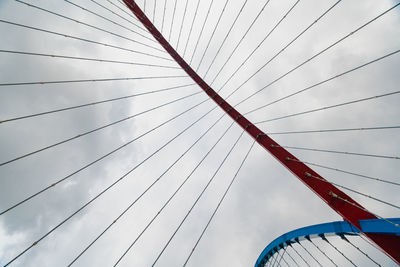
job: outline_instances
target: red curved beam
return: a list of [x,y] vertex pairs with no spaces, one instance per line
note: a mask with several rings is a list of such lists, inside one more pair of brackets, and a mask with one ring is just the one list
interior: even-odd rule
[[[123,0],[126,5],[153,36],[182,68],[205,92],[216,103],[234,120],[265,149],[269,152],[282,164],[323,200],[345,220],[349,222],[362,231],[358,220],[373,219],[377,219],[377,217],[369,212],[354,200],[324,179],[320,175],[304,164],[298,161],[296,157],[280,146],[272,139],[243,116],[212,89],[186,62],[167,41],[146,16],[134,0]],[[364,233],[364,234],[381,248],[383,252],[393,259],[396,263],[400,265],[400,236]],[[294,161],[287,159],[296,159]]]

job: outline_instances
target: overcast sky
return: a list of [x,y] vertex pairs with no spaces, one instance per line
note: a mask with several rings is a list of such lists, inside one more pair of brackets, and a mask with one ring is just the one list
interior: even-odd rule
[[[0,121],[51,110],[173,87],[178,88],[52,114],[0,123],[0,164],[9,160],[182,97],[186,98],[31,156],[0,166],[0,212],[103,156],[207,98],[151,37],[134,18],[116,7],[129,11],[117,0],[95,0],[109,11],[89,0],[54,1],[38,0],[26,1],[42,8],[109,31],[103,32],[12,0],[2,0],[0,4],[0,19],[60,33],[66,36],[55,35],[0,22],[0,49],[158,65],[144,66],[17,54],[0,52],[0,83],[38,82],[87,79],[161,77],[137,80],[8,86],[0,86]],[[201,37],[200,33],[210,5],[211,0],[189,0],[184,18],[186,0],[178,0],[172,26],[175,0],[157,0],[154,19],[154,0],[146,0],[146,14],[176,49],[184,57],[201,76],[225,97],[241,86],[227,101],[234,105],[391,7],[399,1],[343,0],[245,84],[240,85],[337,1],[299,0],[270,0],[236,51],[217,77],[219,71],[267,1],[249,0],[228,1],[224,10],[225,0],[214,0]],[[198,119],[204,117],[100,197],[14,262],[12,266],[63,266],[68,264],[126,208],[224,114],[219,110],[212,101],[206,101],[193,109],[10,211],[0,216],[0,265],[6,263]],[[255,145],[219,210],[189,261],[187,266],[252,266],[265,246],[278,236],[294,229],[314,224],[342,219],[263,149]],[[400,6],[383,16],[237,107],[243,113],[400,49]],[[74,266],[109,266],[114,264],[232,123],[228,117],[224,117],[76,262]],[[400,82],[400,52],[389,57],[248,115],[251,121],[258,122],[309,110],[398,91]],[[120,266],[150,266],[242,132],[235,124],[221,140],[178,193],[122,260]],[[350,105],[259,124],[266,133],[273,132],[394,126],[400,126],[400,95],[396,94]],[[156,266],[182,266],[252,143],[252,139],[245,133],[198,203],[158,261]],[[277,135],[270,135],[282,145],[392,156],[400,156],[400,129]],[[296,150],[290,150],[301,160],[392,181],[400,181],[398,160]],[[398,205],[400,196],[398,187],[320,168],[314,169],[326,179]],[[354,199],[373,212],[384,217],[400,217],[398,209],[346,191]],[[336,236],[331,241],[351,256],[358,265],[366,266],[372,263]],[[387,257],[358,238],[350,239],[385,266],[396,266]],[[348,262],[318,239],[318,243],[344,267]],[[145,53],[151,56],[74,39],[68,35]],[[269,33],[268,37],[225,86],[226,81]],[[239,17],[214,62],[215,56],[239,12]],[[291,11],[271,33],[273,28],[292,7]],[[330,264],[320,255],[321,263]],[[71,2],[95,13],[89,13]]]

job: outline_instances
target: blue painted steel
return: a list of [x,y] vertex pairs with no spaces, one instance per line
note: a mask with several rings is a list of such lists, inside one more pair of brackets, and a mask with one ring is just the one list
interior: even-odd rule
[[[371,219],[369,220],[360,220],[360,224],[361,226],[362,232],[369,233],[370,233],[393,234],[399,236],[400,236],[400,227],[396,227],[395,225],[381,219]],[[394,223],[398,225],[400,225],[400,218],[392,218],[387,220]]]
[[[307,237],[312,238],[318,237],[321,235],[359,235],[361,232],[351,224],[345,221],[338,221],[334,222],[313,225],[297,229],[284,234],[272,241],[262,252],[256,262],[255,267],[262,267],[265,262],[276,252],[280,249],[292,243],[298,242],[295,240],[302,240]],[[363,233],[376,233],[396,235],[400,236],[400,228],[391,223],[400,224],[400,218],[392,218],[387,221],[380,219],[360,220],[359,222]]]

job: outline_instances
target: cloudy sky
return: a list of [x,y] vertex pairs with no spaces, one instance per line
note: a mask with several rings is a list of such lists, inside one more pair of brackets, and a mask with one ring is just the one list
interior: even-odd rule
[[[5,210],[65,177],[62,182],[0,216],[0,264],[4,265],[114,182],[123,177],[117,184],[46,237],[12,264],[16,266],[66,266],[155,181],[161,177],[100,239],[75,262],[75,266],[110,266],[118,260],[175,191],[195,169],[190,178],[120,262],[120,266],[150,266],[212,177],[211,183],[157,262],[156,266],[180,266],[184,263],[252,143],[252,139],[244,133],[218,172],[213,176],[243,130],[234,124],[218,142],[232,121],[224,115],[173,61],[117,0],[26,1],[47,11],[10,0],[2,0],[0,4],[0,122],[0,170],[0,212]],[[336,1],[296,0],[246,0],[231,1],[177,0],[174,17],[175,0],[145,0],[147,15],[200,75],[234,105],[261,89],[266,88],[237,106],[239,111],[245,113],[400,49],[400,6],[394,9],[342,41],[272,85],[268,84],[398,3],[392,0]],[[188,266],[252,266],[265,246],[279,235],[303,226],[342,219],[263,149],[255,145],[220,208],[188,262]],[[248,114],[250,121],[259,122],[297,113],[399,91],[400,52],[272,105]],[[400,93],[340,107],[258,124],[267,133],[293,131],[400,126]],[[393,157],[400,156],[400,129],[271,135],[280,145],[382,155]],[[293,153],[301,160],[391,181],[400,181],[398,159],[366,157],[292,149]],[[327,179],[399,206],[400,196],[398,187],[320,168],[314,169]],[[352,197],[374,213],[387,218],[400,217],[398,209],[346,191]],[[141,95],[56,113],[10,121],[17,117],[137,94]],[[396,266],[391,260],[359,238],[351,238],[353,242],[385,266]],[[333,236],[332,241],[359,265],[367,266],[372,263],[353,248]],[[51,145],[134,115],[143,113],[110,126],[7,164],[3,163]],[[5,85],[11,83],[109,79],[136,78],[128,80],[49,84]],[[344,266],[350,263],[320,241],[316,240],[338,263]],[[96,59],[110,62],[10,53],[11,51]],[[282,49],[333,5],[331,10],[281,53]],[[75,172],[118,148],[115,152],[79,172]],[[45,32],[10,24],[10,22],[54,32]],[[320,255],[321,263],[330,264]],[[168,143],[159,153],[153,153]],[[241,40],[254,20],[253,26]],[[137,2],[143,9],[144,1]]]

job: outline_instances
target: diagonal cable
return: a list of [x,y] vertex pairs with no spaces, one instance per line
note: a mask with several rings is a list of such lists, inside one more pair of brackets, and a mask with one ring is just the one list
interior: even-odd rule
[[175,0],[174,8],[172,16],[170,29],[168,39],[169,42],[170,40],[171,36],[174,22],[176,10],[177,2],[177,0]]
[[[339,0],[336,2],[331,6],[321,15],[316,19],[295,37],[271,58],[260,68],[254,73],[238,87],[235,91],[237,90],[245,84],[249,80],[253,77],[260,71],[264,68],[275,59],[284,51],[297,40],[305,33],[317,23],[331,11],[335,6],[341,2],[341,0]],[[246,59],[239,67],[225,82],[222,86],[221,89],[225,87],[226,85],[234,76],[245,63],[249,58],[251,54]],[[256,52],[254,50],[252,53]],[[288,14],[291,10],[289,10]]]
[[19,51],[13,50],[6,50],[0,49],[0,53],[18,54],[23,55],[37,56],[46,57],[59,58],[77,60],[88,61],[106,63],[110,63],[121,64],[137,66],[148,67],[153,67],[182,70],[180,67],[154,64],[141,63],[137,62],[123,61],[105,59],[95,58],[81,57],[64,55],[56,54],[38,53],[34,52]]
[[316,249],[325,256],[334,266],[338,267],[338,266],[324,251],[318,246],[313,242],[312,242],[310,238],[307,238],[308,241],[316,248],[318,248]]
[[77,210],[70,215],[65,219],[58,224],[45,234],[42,236],[21,252],[4,266],[7,266],[23,255],[32,248],[69,220],[89,205],[106,192],[113,187],[122,180],[153,156],[163,149],[184,133],[198,122],[211,112],[217,108],[216,106],[210,110],[175,136],[171,139],[165,143],[159,148],[151,154],[130,170],[110,185],[103,190],[89,201],[87,202]]
[[400,206],[394,204],[380,199],[376,197],[362,193],[362,192],[355,190],[346,186],[341,185],[333,182],[332,181],[328,181],[324,179],[314,175],[307,173],[306,172],[306,177],[308,177],[316,179],[324,182],[329,183],[343,189],[370,199],[374,200],[383,204],[385,204],[394,208],[400,209]]
[[312,113],[325,110],[344,106],[371,100],[374,100],[378,98],[396,95],[400,93],[400,91],[395,91],[393,92],[387,93],[370,97],[363,98],[351,101],[345,102],[338,104],[327,106],[322,107],[301,112],[294,113],[287,115],[277,117],[270,119],[260,121],[253,123],[256,124],[260,124],[274,121],[293,117]]
[[203,230],[201,234],[197,240],[194,246],[186,260],[183,266],[186,266],[192,255],[199,243],[207,229],[217,212],[225,198],[231,187],[237,177],[239,172],[243,166],[249,155],[255,143],[255,140],[254,140],[248,150],[240,164],[237,170],[232,179],[215,209]]
[[241,132],[241,133],[234,143],[231,147],[230,149],[210,179],[197,198],[180,223],[161,251],[153,263],[152,266],[154,266],[157,262],[176,234],[179,230],[180,228],[186,220],[189,215],[203,195],[222,167],[233,150],[236,146],[243,135],[244,131]]
[[367,127],[347,128],[326,129],[312,130],[304,130],[290,131],[270,132],[264,133],[267,135],[277,135],[298,134],[319,133],[341,132],[343,132],[362,131],[377,130],[400,129],[400,126],[378,126],[374,127]]
[[151,57],[165,60],[172,61],[172,59],[143,52],[136,50],[123,47],[110,44],[93,40],[88,39],[70,35],[58,32],[42,29],[43,28],[34,27],[27,25],[17,23],[0,19],[0,22],[3,23],[11,25],[28,29],[42,32],[58,36],[69,38],[75,40],[77,40],[107,47],[125,51],[129,52],[143,55]]
[[358,266],[356,265],[355,265],[353,261],[350,259],[340,250],[330,242],[322,235],[321,237],[322,237],[324,241],[325,241],[333,248],[339,253],[349,262],[354,266]]
[[204,31],[205,26],[208,20],[211,8],[213,6],[214,0],[211,0],[204,22],[203,22],[201,30],[196,42],[195,48],[194,49],[190,60],[189,65],[191,65],[192,61],[197,50],[197,48],[201,38]]
[[183,186],[194,173],[200,166],[204,161],[226,134],[233,125],[235,123],[231,123],[231,124],[218,139],[217,141],[209,150],[203,157],[201,160],[190,173],[183,182],[171,196],[158,212],[146,226],[133,242],[130,245],[124,253],[121,258],[128,252],[139,239],[155,220],[158,216],[163,210],[170,202],[173,198],[180,190]]
[[235,18],[223,40],[211,62],[209,66],[204,75],[204,79],[206,78],[211,68],[220,52],[223,46],[230,35],[234,26],[236,23],[242,12],[248,1],[249,0],[245,0],[238,13],[235,17]]
[[168,0],[164,0],[164,5],[162,18],[161,33],[163,33],[164,27],[165,16],[166,8],[167,3],[165,2]]
[[[124,210],[111,224],[86,247],[74,260],[69,266],[70,266],[92,245],[110,228],[116,223],[116,221],[120,219],[149,189],[160,179],[187,153],[221,120],[225,115],[224,113],[213,125],[209,127],[207,131],[202,134],[184,153],[159,176],[149,187]],[[122,257],[126,254],[143,234],[150,226],[160,214],[163,210],[170,202],[188,180],[194,172],[200,165],[204,160],[206,156],[197,165],[193,171],[189,174],[183,182],[162,207],[152,219],[146,226],[135,240],[131,244],[125,252]],[[220,141],[227,131],[223,135],[217,142],[218,143]],[[215,147],[216,145],[212,146]]]
[[[247,115],[254,112],[269,106],[273,104],[277,103],[304,92],[323,84],[324,84],[340,77],[358,70],[370,65],[371,64],[375,63],[392,56],[397,55],[400,51],[400,49],[394,51],[379,57],[367,62],[350,69],[335,75],[309,86],[290,94],[273,101],[266,104],[262,105],[247,112],[243,115]],[[236,104],[238,105],[249,99],[251,97],[249,97]]]
[[230,54],[227,59],[218,71],[216,75],[214,77],[210,85],[211,86],[213,85],[216,79],[220,74],[234,54],[238,48],[252,28],[256,22],[259,18],[262,13],[263,12],[270,1],[271,0],[267,0],[261,9],[258,13],[256,17],[255,17],[250,25],[247,29],[245,33],[238,42],[233,50]]
[[151,48],[161,52],[166,53],[164,49],[160,49],[160,48],[149,45],[128,37],[110,31],[87,23],[67,16],[61,14],[42,7],[22,1],[23,0],[15,0],[16,2],[24,4],[28,6],[42,11],[56,16],[67,20],[72,21],[90,28],[95,29],[120,38],[129,41],[133,43],[139,44],[149,48]]
[[200,4],[200,1],[197,1],[197,3],[194,16],[193,17],[191,25],[188,36],[185,46],[183,54],[183,58],[185,57],[187,49],[189,42],[192,32],[194,24],[196,18],[198,13],[198,9]]
[[153,80],[155,79],[159,79],[180,78],[186,78],[189,76],[185,75],[176,75],[172,76],[164,76],[142,77],[135,77],[115,78],[111,78],[93,79],[89,79],[67,80],[45,81],[18,82],[10,83],[0,83],[0,87],[3,86],[11,86],[30,85],[34,85],[55,84],[75,83],[96,82],[100,82],[119,81],[140,80],[149,79]]
[[[268,38],[276,29],[282,22],[285,18],[287,18],[300,1],[301,0],[297,0],[290,8],[275,25],[261,41],[251,52],[246,58],[231,75],[226,82],[222,85],[221,89],[225,87],[228,82],[234,77],[245,64],[254,54]],[[242,83],[239,87],[240,88],[241,87],[248,82],[251,78],[255,76],[258,72],[256,72]]]
[[224,13],[225,13],[226,8],[229,1],[230,0],[226,0],[222,10],[219,16],[216,24],[213,28],[213,30],[211,36],[208,40],[206,47],[196,68],[195,71],[197,72],[203,61],[206,54],[208,50],[212,40],[214,36],[222,18]]
[[121,100],[127,99],[144,95],[152,94],[162,92],[178,89],[195,85],[196,84],[186,84],[188,85],[183,85],[171,87],[139,93],[129,95],[120,97],[114,98],[98,101],[88,103],[62,108],[36,113],[12,118],[1,120],[0,123],[4,123],[14,121],[30,118],[61,112],[80,108],[85,107],[92,106],[105,103]]
[[[140,25],[142,24],[136,24],[122,16],[110,9],[101,4],[94,0],[88,0],[90,1],[96,4],[96,5],[120,18],[132,25],[136,26],[137,27],[143,31],[147,33],[149,33]],[[68,0],[64,0],[66,1]]]
[[303,147],[287,146],[279,146],[273,145],[273,147],[279,147],[292,149],[308,151],[319,152],[330,153],[337,154],[341,154],[357,156],[372,157],[386,159],[396,159],[396,160],[400,159],[399,156],[380,155],[376,154],[361,153],[355,152],[351,152],[334,150],[320,149]]
[[[140,200],[143,195],[145,194],[171,169],[203,138],[225,115],[224,113],[216,122],[212,125],[198,138],[196,140],[187,150],[183,153],[152,183],[132,202],[124,210],[117,218],[113,220],[111,224],[110,224],[87,246],[80,253],[68,266],[71,266],[98,240],[124,215],[134,206],[136,202]],[[144,232],[158,216],[162,211],[168,204],[176,194],[179,190],[186,182],[191,175],[185,179],[185,180],[181,185],[163,206],[160,210],[145,228],[142,232],[130,246],[124,254],[132,247]]]
[[301,162],[305,164],[314,166],[339,172],[363,178],[376,181],[393,185],[398,186],[400,186],[400,183],[392,181],[382,179],[365,175],[357,173],[351,172],[341,169],[331,167],[305,161],[301,161],[294,159],[287,158],[289,160],[297,162]]
[[[109,0],[105,0],[115,7],[130,17],[136,20],[138,19],[130,13],[125,10],[113,2],[114,1]],[[118,1],[119,2],[121,3],[122,2]],[[142,26],[139,27],[142,28]],[[140,23],[139,25],[141,25]],[[124,6],[125,8],[125,5]]]
[[204,103],[209,100],[206,99],[192,107],[167,120],[153,128],[138,136],[134,138],[113,150],[91,162],[85,165],[79,169],[60,179],[56,181],[50,185],[22,200],[1,212],[0,211],[0,216],[19,206],[33,198],[52,188],[58,184],[63,182],[71,177],[76,174],[84,170],[105,158],[112,154],[129,145],[135,141],[148,134],[152,132],[166,124],[175,119]]
[[[91,14],[102,19],[111,23],[115,25],[138,35],[150,41],[155,42],[156,42],[155,40],[143,34],[133,30],[132,29],[114,21],[96,13],[84,7],[72,2],[68,0],[63,0],[67,3],[81,9],[82,10]],[[142,26],[141,28],[140,26],[139,29],[143,30]],[[149,33],[145,30],[144,29],[145,33]]]
[[[380,18],[400,5],[400,3],[398,3],[367,22],[362,25],[349,33],[346,35],[320,51],[290,70],[269,83],[267,85],[256,91],[249,96],[245,98],[242,102],[247,100],[262,91],[274,84],[288,75],[314,59],[327,51],[338,44],[345,40],[359,31],[372,23]],[[239,90],[239,88],[237,88],[229,95],[231,95]]]
[[178,50],[181,36],[183,27],[186,24],[184,24],[186,16],[187,10],[187,8],[189,0],[186,0],[186,1],[183,17],[181,25],[179,32],[176,48],[176,50]]

